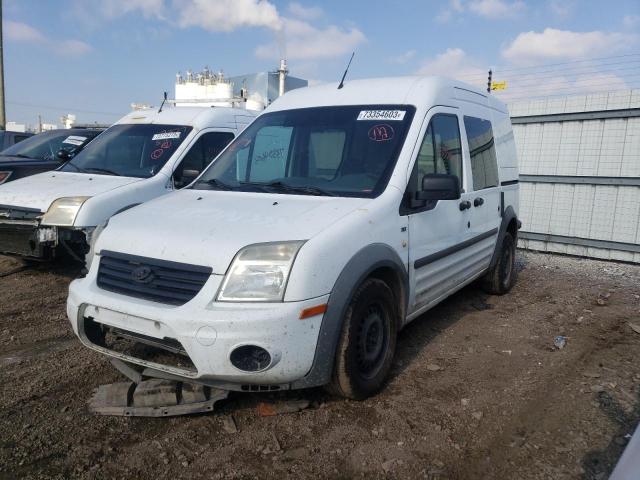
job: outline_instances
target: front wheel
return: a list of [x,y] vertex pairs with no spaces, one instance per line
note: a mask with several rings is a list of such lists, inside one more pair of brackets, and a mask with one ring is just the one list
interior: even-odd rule
[[488,293],[502,295],[510,291],[516,282],[517,272],[515,266],[515,258],[516,252],[515,239],[508,231],[503,238],[501,249],[498,253],[498,258],[496,263],[492,269],[482,278],[481,283],[484,290]]
[[397,331],[400,310],[392,291],[386,283],[378,279],[369,278],[356,291],[346,311],[341,335],[336,354],[333,376],[328,388],[331,393],[348,398],[359,400],[371,396],[381,388],[389,372],[395,351]]

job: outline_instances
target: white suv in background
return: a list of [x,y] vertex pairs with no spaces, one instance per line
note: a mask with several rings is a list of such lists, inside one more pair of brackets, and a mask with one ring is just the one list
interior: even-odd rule
[[102,226],[112,215],[182,187],[190,183],[257,114],[251,111],[235,108],[177,107],[158,110],[134,111],[103,132],[77,155],[57,170],[31,176],[0,186],[0,253],[18,255],[28,258],[49,259],[64,251],[82,262],[88,250],[95,228]]
[[114,216],[95,242],[95,258],[87,276],[71,283],[66,311],[74,330],[86,346],[125,363],[146,377],[184,380],[229,390],[273,390],[328,385],[338,394],[358,400],[373,394],[383,385],[393,359],[397,333],[403,326],[470,282],[480,278],[490,293],[508,293],[517,278],[514,263],[518,227],[518,169],[510,120],[505,104],[468,85],[440,78],[405,77],[350,81],[341,90],[332,84],[296,90],[277,100],[231,143],[212,165],[189,187]]

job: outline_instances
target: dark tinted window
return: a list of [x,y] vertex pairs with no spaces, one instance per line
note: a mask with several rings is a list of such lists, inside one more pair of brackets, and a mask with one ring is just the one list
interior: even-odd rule
[[415,111],[414,107],[403,105],[359,106],[321,107],[280,111],[262,115],[245,130],[206,171],[193,188],[228,188],[236,190],[298,194],[329,194],[345,196],[374,197],[384,189],[393,169]]
[[185,156],[180,165],[180,169],[201,172],[213,161],[234,137],[233,133],[227,132],[210,132],[201,135]]
[[464,121],[466,131],[469,144],[472,171],[473,185],[474,190],[478,190],[498,186],[498,172],[496,154],[494,140],[491,123],[490,121],[473,117],[465,116]]
[[445,114],[436,114],[431,120],[419,151],[417,159],[417,191],[421,188],[423,176],[427,174],[446,174],[458,176],[462,186],[462,159],[460,133],[457,116]]
[[120,124],[111,127],[101,134],[62,168],[63,171],[93,173],[145,178],[155,175],[165,164],[184,140],[192,128],[188,126],[149,124]]
[[15,135],[14,138],[14,142],[17,143],[18,143],[28,138],[29,138],[29,136],[21,135]]

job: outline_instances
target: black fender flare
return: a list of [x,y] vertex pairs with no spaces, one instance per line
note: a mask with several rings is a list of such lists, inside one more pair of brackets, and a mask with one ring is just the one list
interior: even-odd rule
[[[495,247],[494,251],[489,268],[489,270],[493,268],[498,260],[505,234],[507,233],[507,229],[511,221],[515,219],[516,223],[517,229],[520,227],[520,223],[518,220],[514,210],[513,210],[512,206],[509,206],[504,209],[502,216],[502,220],[500,225]],[[513,239],[517,242],[517,238]]]
[[389,245],[378,243],[367,246],[358,251],[346,264],[338,277],[330,294],[326,311],[321,324],[312,367],[304,377],[291,383],[291,388],[306,388],[324,385],[330,382],[333,370],[336,350],[342,330],[344,315],[348,305],[358,286],[377,269],[385,267],[392,268],[396,273],[403,284],[402,292],[403,302],[401,311],[403,315],[407,308],[409,292],[409,278],[407,267],[396,252]]

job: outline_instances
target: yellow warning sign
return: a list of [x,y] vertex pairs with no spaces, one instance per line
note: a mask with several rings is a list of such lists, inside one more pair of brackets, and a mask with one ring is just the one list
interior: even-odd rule
[[507,82],[505,81],[501,81],[503,82],[492,82],[491,86],[491,90],[495,91],[498,90],[506,90],[507,86]]

